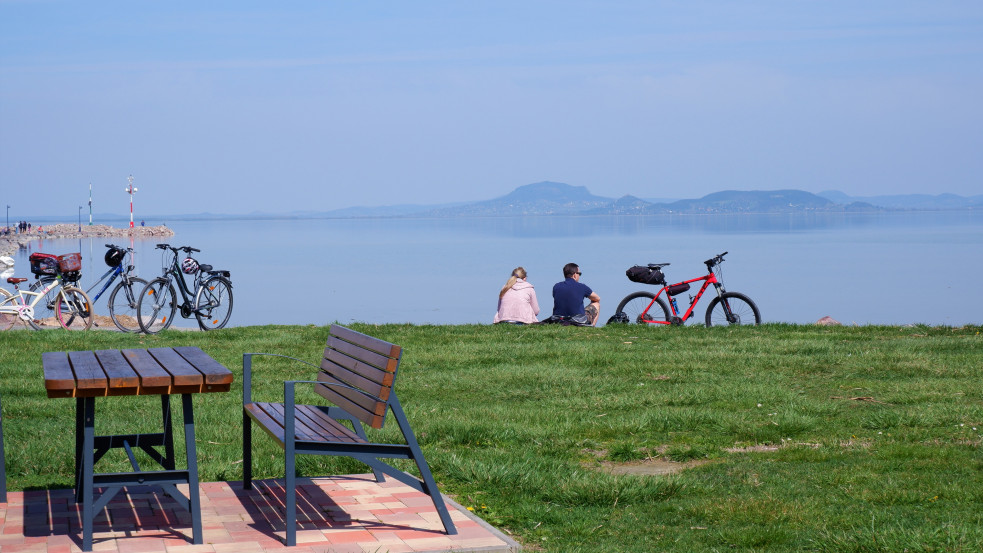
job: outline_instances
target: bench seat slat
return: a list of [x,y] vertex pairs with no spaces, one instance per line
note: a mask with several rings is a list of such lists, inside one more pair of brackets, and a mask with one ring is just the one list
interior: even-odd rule
[[[328,443],[334,442],[345,443],[365,443],[365,441],[343,425],[333,419],[323,412],[306,405],[296,405],[295,436],[298,441]],[[247,411],[253,419],[283,446],[285,434],[284,404],[276,403],[255,402],[246,406]]]

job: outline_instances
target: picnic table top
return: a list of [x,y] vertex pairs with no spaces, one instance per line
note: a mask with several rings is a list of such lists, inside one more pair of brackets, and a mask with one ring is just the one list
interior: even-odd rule
[[196,347],[165,348],[56,352],[44,352],[42,356],[46,392],[49,398],[118,396],[127,395],[153,395],[222,392],[230,390],[233,379],[232,372]]

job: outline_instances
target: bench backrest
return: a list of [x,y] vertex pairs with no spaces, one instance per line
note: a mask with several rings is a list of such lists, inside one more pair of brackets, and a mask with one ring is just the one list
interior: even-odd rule
[[401,347],[338,325],[332,325],[317,380],[330,385],[316,387],[319,394],[371,427],[382,428],[401,355]]

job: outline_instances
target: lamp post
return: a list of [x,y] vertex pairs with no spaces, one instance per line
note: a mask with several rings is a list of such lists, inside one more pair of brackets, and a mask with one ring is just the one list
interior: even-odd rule
[[80,234],[81,232],[81,214],[82,206],[78,206],[78,230]]
[[130,228],[134,228],[133,215],[133,195],[138,189],[133,186],[133,178],[131,174],[128,178],[129,187],[125,190],[130,194]]
[[9,210],[11,206],[9,205],[10,204],[6,205],[7,210],[6,211],[6,227],[8,234],[10,229],[9,224]]
[[92,226],[93,223],[92,218],[92,187],[90,182],[89,185],[89,198],[88,202],[89,210],[89,221],[88,226]]

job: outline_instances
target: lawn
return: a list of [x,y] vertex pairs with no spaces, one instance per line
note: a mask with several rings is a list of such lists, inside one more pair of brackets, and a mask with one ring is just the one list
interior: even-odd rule
[[[441,489],[534,551],[983,551],[983,328],[763,326],[748,328],[647,328],[613,325],[597,329],[566,327],[352,325],[355,329],[405,346],[396,388]],[[10,489],[71,487],[73,466],[74,402],[45,397],[40,359],[44,351],[197,345],[237,373],[232,393],[195,397],[199,462],[202,480],[241,479],[241,354],[247,351],[278,352],[316,361],[328,333],[324,326],[269,326],[234,328],[209,333],[168,331],[154,337],[111,332],[19,331],[0,333],[0,381]],[[108,398],[98,405],[97,433],[151,419],[160,407],[155,398]],[[271,359],[257,362],[257,376],[268,381],[255,392],[260,399],[276,399],[286,378],[309,379],[307,369]],[[282,455],[269,439],[257,440],[256,477],[282,477]],[[367,472],[357,461],[307,458],[298,468],[305,475]],[[113,453],[103,461],[126,471],[126,455]],[[678,470],[670,474],[642,474],[655,468]]]

